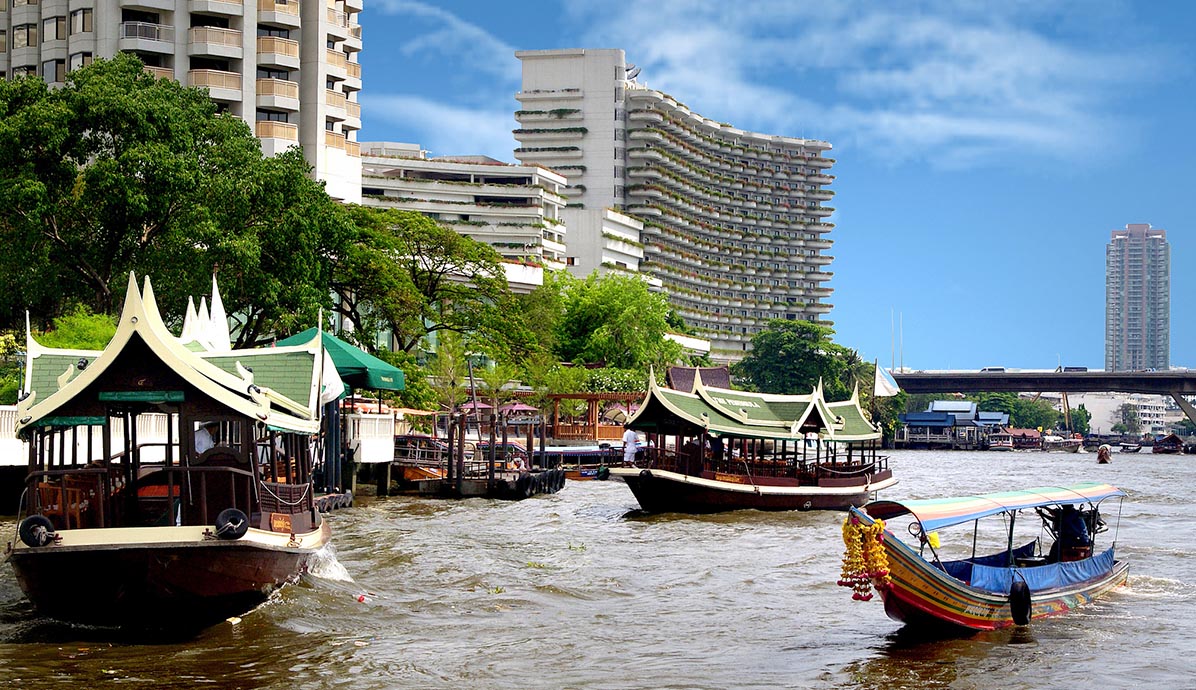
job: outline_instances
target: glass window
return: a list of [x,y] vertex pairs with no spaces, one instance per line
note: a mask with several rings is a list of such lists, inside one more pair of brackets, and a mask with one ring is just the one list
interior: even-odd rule
[[0,30],[0,54],[7,53],[7,34],[5,30]]
[[65,60],[59,59],[57,60],[49,60],[42,63],[42,75],[47,83],[63,82],[65,79],[66,67]]
[[93,31],[93,9],[82,9],[71,12],[70,17],[70,34],[73,35],[80,33],[89,33]]
[[33,24],[27,24],[14,27],[13,32],[13,49],[38,46],[37,37],[37,27]]
[[90,52],[79,52],[71,55],[69,61],[69,70],[73,71],[90,64],[93,62],[93,54]]
[[66,27],[66,16],[49,17],[43,20],[42,29],[42,33],[43,41],[63,40],[67,38]]
[[[38,0],[12,0],[12,7],[23,6],[30,6],[38,4]],[[26,67],[25,69],[31,69],[33,68]]]

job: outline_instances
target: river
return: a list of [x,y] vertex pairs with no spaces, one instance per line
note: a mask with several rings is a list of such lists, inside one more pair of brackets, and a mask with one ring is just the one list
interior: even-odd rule
[[[188,639],[167,639],[64,626],[33,615],[7,565],[0,572],[0,687],[266,688],[296,690],[314,688],[953,688],[1196,687],[1196,551],[1189,522],[1196,457],[1114,454],[1112,465],[1097,465],[1094,454],[896,451],[890,459],[900,483],[885,493],[886,498],[924,498],[1092,480],[1108,481],[1128,491],[1118,526],[1118,556],[1131,562],[1129,586],[1073,614],[1034,622],[1030,628],[936,640],[913,637],[885,616],[881,602],[852,602],[849,591],[837,586],[842,548],[839,512],[763,513],[748,511],[710,516],[641,515],[628,488],[620,482],[571,482],[559,493],[518,502],[447,501],[402,497],[371,500],[331,514],[335,545],[303,580],[235,623],[222,623]],[[0,527],[14,532],[11,518]]]

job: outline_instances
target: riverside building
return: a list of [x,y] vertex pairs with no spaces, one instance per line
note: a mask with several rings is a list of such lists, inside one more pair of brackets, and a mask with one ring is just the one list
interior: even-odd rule
[[638,68],[626,62],[623,49],[517,51],[523,71],[515,155],[522,163],[549,166],[567,176],[565,220],[571,231],[570,248],[586,249],[573,257],[577,273],[631,269],[611,263],[605,251],[627,237],[600,230],[601,224],[579,220],[612,210],[643,223],[636,243],[644,251],[638,270],[658,280],[677,312],[712,345],[711,357],[722,361],[738,359],[749,348],[751,337],[773,319],[818,321],[831,311],[828,267],[832,208],[823,204],[833,196],[828,142],[749,132],[698,114],[674,97],[637,82]]
[[67,73],[99,58],[110,58],[120,51],[137,54],[153,74],[206,90],[221,109],[242,118],[255,131],[267,156],[300,144],[317,178],[324,181],[330,196],[349,202],[360,201],[361,169],[356,133],[362,125],[357,96],[363,85],[357,54],[362,48],[361,27],[356,20],[365,0],[234,0],[89,0],[7,0],[0,4],[0,77],[39,75],[51,84],[62,83]]
[[1106,246],[1106,316],[1105,371],[1167,370],[1169,366],[1170,276],[1170,253],[1165,230],[1155,229],[1148,224],[1128,224],[1125,229],[1112,231],[1110,243]]
[[566,226],[560,217],[566,201],[562,193],[566,180],[564,176],[539,166],[507,164],[485,156],[458,156],[430,158],[418,145],[386,142],[362,142],[362,204],[369,206],[419,212],[465,236],[490,245],[502,256],[509,286],[515,292],[528,292],[543,283],[543,270],[563,270],[566,265]]

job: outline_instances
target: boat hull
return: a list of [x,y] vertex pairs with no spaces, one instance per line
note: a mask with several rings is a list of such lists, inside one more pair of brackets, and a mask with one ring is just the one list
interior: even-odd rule
[[66,622],[113,627],[172,628],[202,628],[229,617],[245,613],[265,600],[273,591],[302,575],[315,552],[330,540],[330,531],[325,521],[316,531],[301,535],[283,535],[252,529],[238,541],[204,537],[205,528],[180,527],[78,530],[60,532],[61,542],[33,549],[18,543],[8,555],[19,584],[39,613]]
[[674,512],[698,514],[747,509],[770,511],[805,510],[844,510],[853,506],[860,506],[870,500],[874,492],[896,484],[888,470],[873,476],[868,483],[845,486],[779,486],[723,481],[656,469],[612,468],[611,475],[626,482],[644,511],[656,513]]
[[[890,582],[886,583],[874,582],[884,602],[886,615],[913,628],[992,630],[1016,625],[1008,596],[989,592],[968,586],[928,563],[887,530],[883,543],[888,561]],[[1031,592],[1030,620],[1062,614],[1088,603],[1127,581],[1129,565],[1123,561],[1114,561],[1112,568],[1107,572],[1082,582],[1058,588]]]

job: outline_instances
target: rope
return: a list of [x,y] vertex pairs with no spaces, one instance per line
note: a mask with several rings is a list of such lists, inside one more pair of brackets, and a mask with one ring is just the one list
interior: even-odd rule
[[292,502],[285,500],[272,491],[267,483],[260,483],[262,489],[278,501],[281,505],[285,505],[289,507],[294,507],[302,504],[311,488],[311,482],[305,484],[303,493],[301,495],[296,501]]

